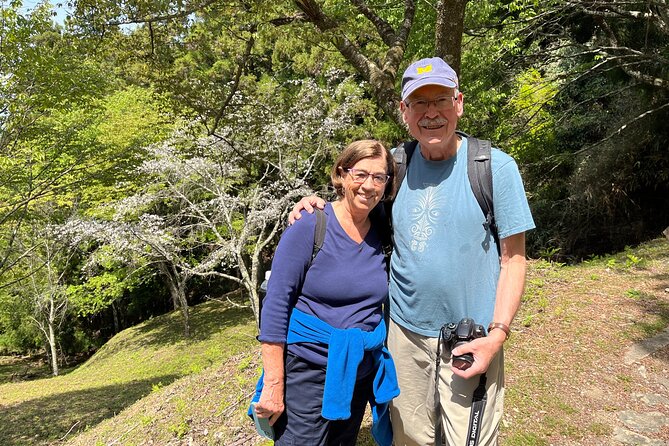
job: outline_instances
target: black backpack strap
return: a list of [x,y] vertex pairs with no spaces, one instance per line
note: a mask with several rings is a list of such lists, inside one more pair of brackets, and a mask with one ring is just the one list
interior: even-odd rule
[[398,189],[406,175],[406,172],[410,161],[419,141],[414,140],[412,141],[400,143],[393,152],[393,156],[397,165],[396,178]]
[[[414,140],[401,143],[393,150],[393,156],[397,166],[396,173],[396,180],[397,189],[399,189],[404,178],[405,178],[409,163],[413,154],[418,144],[418,140]],[[387,218],[390,229],[390,240],[389,247],[391,252],[393,243],[392,236],[392,207],[395,199],[382,202],[384,208],[383,210],[386,218]]]
[[322,247],[324,242],[326,230],[327,223],[327,219],[324,211],[318,208],[315,208],[316,218],[316,223],[314,233],[314,242],[311,259],[309,263],[308,267],[310,267],[314,260],[316,256]]
[[485,217],[483,225],[484,229],[490,233],[494,239],[497,247],[498,255],[500,255],[500,248],[498,232],[494,216],[492,171],[491,164],[491,142],[488,140],[482,140],[472,137],[468,137],[467,169],[470,184],[475,197]]
[[380,202],[369,212],[369,217],[381,240],[382,248],[389,272],[389,263],[393,248],[392,242],[393,243],[390,219],[390,215],[387,213],[391,204],[384,202]]

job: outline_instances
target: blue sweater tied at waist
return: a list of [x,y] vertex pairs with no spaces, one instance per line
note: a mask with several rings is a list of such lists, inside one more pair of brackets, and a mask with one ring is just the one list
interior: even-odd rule
[[[371,351],[376,372],[373,383],[373,401],[369,400],[373,417],[372,434],[378,445],[387,446],[392,445],[392,433],[388,403],[400,393],[394,363],[384,344],[386,336],[386,326],[383,319],[373,331],[367,332],[357,328],[338,329],[317,318],[294,308],[290,319],[287,340],[287,344],[300,343],[317,343],[329,346],[321,416],[330,420],[343,420],[351,417],[350,406],[356,381],[358,367],[363,359],[365,351]],[[257,386],[253,401],[258,401],[262,390],[262,375]]]

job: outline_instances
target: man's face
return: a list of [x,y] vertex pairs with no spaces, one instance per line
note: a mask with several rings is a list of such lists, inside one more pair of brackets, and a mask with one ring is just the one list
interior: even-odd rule
[[404,122],[408,125],[411,135],[419,141],[422,147],[429,151],[433,149],[438,150],[447,149],[455,140],[455,132],[458,120],[463,112],[463,97],[461,93],[455,93],[455,89],[434,85],[426,85],[413,92],[406,100],[399,103]]

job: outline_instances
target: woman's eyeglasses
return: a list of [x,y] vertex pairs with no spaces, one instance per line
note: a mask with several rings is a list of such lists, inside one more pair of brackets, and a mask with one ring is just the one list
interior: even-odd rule
[[363,184],[371,175],[372,181],[375,185],[385,185],[391,176],[387,174],[375,173],[370,173],[364,170],[356,169],[352,168],[342,169],[349,174],[354,182],[358,184]]

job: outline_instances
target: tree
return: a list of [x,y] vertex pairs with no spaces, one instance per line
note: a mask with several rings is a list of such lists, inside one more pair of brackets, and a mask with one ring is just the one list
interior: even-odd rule
[[534,41],[524,60],[541,67],[541,83],[536,83],[537,88],[555,91],[538,102],[534,116],[549,112],[554,138],[543,157],[527,164],[529,187],[536,192],[534,204],[539,211],[540,225],[551,230],[543,233],[542,238],[573,256],[580,257],[594,252],[611,251],[659,233],[669,218],[669,164],[666,157],[667,122],[669,118],[669,33],[666,2],[583,1],[556,1],[548,4],[544,14],[535,17],[528,28],[528,39]]
[[[411,0],[406,0],[402,3],[382,2],[375,4],[361,0],[342,2],[320,2],[313,0],[268,3],[250,0],[231,2],[212,1],[204,2],[157,3],[150,6],[139,2],[117,2],[113,0],[78,0],[75,4],[79,23],[97,32],[129,24],[143,24],[147,38],[144,48],[149,49],[155,60],[178,60],[165,55],[170,45],[176,50],[173,55],[183,62],[182,69],[197,68],[198,86],[208,93],[216,84],[218,104],[226,104],[247,75],[253,75],[260,66],[269,62],[263,53],[269,49],[264,39],[274,33],[268,26],[286,28],[301,34],[308,33],[312,41],[332,45],[365,82],[379,107],[399,126],[403,125],[398,109],[399,96],[397,86],[405,61],[419,54],[442,56],[459,71],[460,67],[466,0],[449,1],[439,0],[434,6]],[[224,107],[206,106],[204,110],[189,100],[203,117],[215,115],[214,124]],[[171,35],[170,26],[186,32],[186,39],[177,39],[175,45],[167,43],[167,36]],[[178,49],[194,42],[199,51],[190,51],[190,60]],[[322,66],[329,57],[326,51],[320,51],[325,57],[313,63]],[[206,66],[211,67],[204,83],[200,76]],[[222,32],[233,36],[226,41],[215,37]],[[318,33],[303,29],[308,22]],[[422,32],[411,36],[416,23]],[[201,35],[211,36],[211,41],[204,44]],[[411,47],[411,39],[421,42]],[[214,41],[218,45],[217,51],[212,51]],[[216,28],[218,34],[208,34]],[[220,47],[221,42],[226,42],[228,46]],[[237,49],[228,45],[236,42]],[[279,45],[279,52],[286,47]],[[220,17],[232,19],[222,21]]]
[[[38,268],[37,261],[51,262],[35,229],[60,223],[75,212],[94,216],[104,202],[133,192],[140,179],[132,177],[133,170],[142,160],[142,147],[166,136],[171,128],[159,96],[151,90],[137,87],[126,87],[112,75],[106,61],[96,58],[90,40],[54,24],[47,4],[40,5],[31,14],[21,13],[20,2],[13,2],[0,9],[0,160],[0,302],[3,337],[6,350],[23,352],[35,348],[35,338],[28,315],[39,321],[44,333],[49,333],[49,317],[54,321],[61,316],[37,317],[49,295],[42,293],[44,300],[32,299],[39,288],[58,283],[50,302],[64,302],[70,300],[64,289],[76,282],[76,276],[50,278],[43,273],[50,269],[48,263]],[[65,315],[67,324],[72,324],[72,307],[69,302],[62,310]],[[34,293],[16,293],[19,284],[32,287]],[[52,304],[54,311],[60,306]]]
[[[70,313],[68,297],[66,291],[66,285],[70,261],[73,254],[66,251],[66,246],[57,236],[53,227],[46,226],[39,223],[31,224],[31,230],[22,233],[23,238],[32,248],[24,250],[28,253],[20,260],[20,266],[26,272],[16,276],[16,280],[7,285],[9,293],[17,298],[10,308],[20,306],[24,303],[28,303],[31,312],[30,319],[41,334],[47,351],[53,375],[57,376],[59,372],[59,334]],[[23,239],[17,242],[21,245]]]
[[[263,96],[235,98],[235,111],[228,114],[229,124],[214,136],[192,139],[186,132],[149,148],[150,157],[140,167],[138,173],[148,184],[142,192],[114,204],[114,218],[109,221],[72,220],[63,231],[76,235],[76,240],[93,239],[113,249],[128,264],[133,258],[138,265],[155,267],[165,279],[175,304],[183,313],[185,333],[189,335],[187,291],[190,280],[195,277],[214,277],[239,283],[247,292],[257,319],[259,277],[267,247],[273,243],[294,200],[310,191],[307,180],[336,147],[336,136],[350,126],[361,92],[350,80],[333,78],[331,87],[323,88],[309,81],[281,86],[269,80]],[[271,106],[278,103],[285,104],[281,111]],[[294,96],[286,95],[287,91],[298,89]]]

